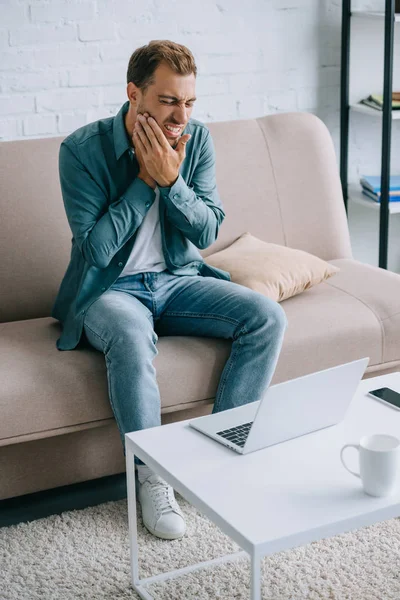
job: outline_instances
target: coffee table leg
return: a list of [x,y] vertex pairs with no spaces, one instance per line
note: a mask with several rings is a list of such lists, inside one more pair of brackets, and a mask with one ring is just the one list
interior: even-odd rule
[[128,440],[126,440],[126,466],[127,488],[128,511],[129,533],[130,555],[131,575],[132,583],[135,589],[139,584],[138,557],[137,523],[136,498],[135,466],[134,459],[134,454],[131,448]]
[[257,554],[253,554],[251,558],[251,600],[261,600],[261,559]]
[[[243,550],[235,553],[179,569],[140,580],[139,578],[138,557],[137,517],[136,502],[136,486],[135,475],[134,452],[131,446],[129,439],[126,438],[126,462],[127,494],[130,556],[131,576],[132,586],[142,600],[153,600],[153,596],[145,589],[145,586],[160,581],[166,581],[180,576],[185,574],[216,565],[237,560],[248,556],[247,552]],[[258,555],[254,553],[251,557],[252,576],[251,589],[251,600],[261,600],[260,579],[260,559]]]

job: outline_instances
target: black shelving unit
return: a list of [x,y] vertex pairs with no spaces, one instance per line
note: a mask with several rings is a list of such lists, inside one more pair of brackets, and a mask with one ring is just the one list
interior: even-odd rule
[[[389,196],[391,148],[392,113],[393,48],[394,38],[394,26],[396,17],[395,8],[395,0],[385,0],[385,13],[381,15],[384,20],[384,66],[383,89],[384,101],[382,115],[381,174],[381,192],[379,236],[379,267],[387,269],[389,222]],[[341,56],[341,88],[340,111],[340,174],[346,213],[348,209],[348,156],[350,107],[349,102],[350,57],[351,5],[351,0],[343,0],[342,9]],[[364,112],[371,114],[376,111],[372,108]],[[365,11],[366,15],[375,14],[370,11]],[[360,15],[363,11],[357,11]]]

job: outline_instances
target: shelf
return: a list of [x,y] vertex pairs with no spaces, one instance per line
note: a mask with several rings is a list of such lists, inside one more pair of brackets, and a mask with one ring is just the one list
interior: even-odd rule
[[[389,238],[389,219],[381,218],[394,214],[400,214],[400,203],[387,197],[387,214],[382,213],[383,205],[367,195],[362,194],[363,189],[359,181],[349,182],[348,175],[349,127],[350,121],[349,117],[355,112],[380,119],[381,125],[381,174],[390,171],[390,149],[393,124],[400,119],[400,110],[394,109],[388,97],[397,85],[394,80],[393,63],[398,54],[396,38],[400,28],[395,26],[400,22],[400,13],[395,11],[394,2],[381,2],[383,10],[366,9],[358,10],[351,10],[351,0],[343,0],[341,32],[342,36],[340,86],[341,92],[340,109],[341,119],[340,134],[340,174],[342,185],[345,186],[348,205],[354,209],[358,205],[372,209],[369,216],[377,215],[371,220],[379,222],[379,268],[387,269]],[[369,93],[365,82],[358,81],[358,91],[354,88],[350,94],[350,74],[354,68],[359,75],[370,72],[369,87],[377,90],[381,89],[386,101],[385,109],[390,110],[390,114],[371,105],[359,104],[366,94],[373,93],[372,89]],[[354,52],[350,52],[351,22],[357,35],[368,36],[362,48],[357,46]],[[380,77],[382,57],[383,59],[383,87]],[[369,211],[363,211],[366,218]]]
[[[385,18],[385,13],[383,12],[372,11],[354,10],[355,11],[351,11],[351,16],[358,17],[371,18],[384,20]],[[395,22],[400,22],[400,15],[399,13],[395,13],[394,18]]]
[[[352,201],[372,209],[379,211],[380,209],[380,203],[374,201],[363,194],[360,188],[360,184],[348,184],[348,199]],[[389,202],[389,213],[392,214],[400,213],[400,202]]]
[[[359,103],[356,104],[351,104],[350,107],[351,109],[368,115],[377,117],[382,118],[384,112],[373,108],[366,105],[358,104]],[[392,110],[392,120],[396,120],[399,119],[400,121],[400,109],[395,109],[397,110]]]

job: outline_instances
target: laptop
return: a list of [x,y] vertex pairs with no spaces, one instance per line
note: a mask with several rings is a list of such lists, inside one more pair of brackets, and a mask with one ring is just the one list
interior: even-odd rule
[[241,454],[247,454],[336,424],[343,419],[370,359],[368,357],[323,370],[269,387],[261,399],[236,408],[197,418],[189,422],[189,426]]

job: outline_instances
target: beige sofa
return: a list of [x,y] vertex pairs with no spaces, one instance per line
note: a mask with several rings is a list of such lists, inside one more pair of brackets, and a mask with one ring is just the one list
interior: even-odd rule
[[[7,498],[123,472],[125,465],[120,438],[108,399],[105,362],[102,354],[88,346],[60,353],[55,345],[60,333],[60,324],[48,316],[69,258],[71,235],[63,207],[58,178],[58,152],[62,137],[0,143],[0,265],[0,499]],[[246,231],[263,240],[308,251],[340,267],[340,272],[325,282],[282,303],[288,317],[289,324],[273,383],[278,382],[365,356],[371,357],[366,377],[400,369],[400,276],[353,260],[334,148],[329,132],[321,120],[308,113],[287,113],[255,119],[208,124],[215,143],[217,158],[217,183],[227,216],[216,244],[202,252],[204,256],[226,246]],[[159,339],[155,364],[161,394],[163,423],[211,412],[219,377],[230,350],[230,342],[215,339],[164,337]]]

